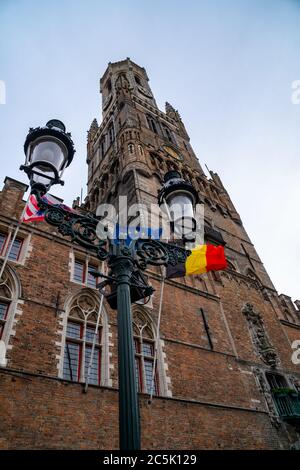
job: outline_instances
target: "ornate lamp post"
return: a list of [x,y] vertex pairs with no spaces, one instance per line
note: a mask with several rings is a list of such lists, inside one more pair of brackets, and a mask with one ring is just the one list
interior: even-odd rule
[[[135,359],[132,324],[131,303],[131,293],[137,289],[141,298],[146,297],[151,293],[151,287],[140,281],[142,275],[134,277],[134,273],[145,270],[148,265],[175,265],[179,262],[184,262],[190,252],[179,246],[149,239],[138,239],[131,242],[130,246],[126,246],[125,242],[121,240],[116,244],[97,238],[97,227],[100,219],[91,214],[83,215],[67,211],[59,205],[50,205],[41,197],[48,191],[52,184],[62,184],[61,177],[63,171],[71,162],[75,151],[70,134],[65,132],[65,126],[60,121],[51,120],[42,128],[30,129],[24,145],[26,157],[25,165],[19,167],[26,172],[30,180],[32,194],[35,194],[40,209],[45,211],[45,221],[56,227],[57,231],[64,236],[70,237],[72,242],[76,243],[90,250],[99,260],[107,262],[110,269],[109,276],[101,276],[106,278],[106,283],[116,288],[118,320],[119,397],[119,426],[120,450],[140,450],[140,424],[138,398],[135,371]],[[165,178],[165,183],[159,195],[159,202],[175,203],[184,206],[183,215],[193,219],[193,206],[197,199],[197,193],[191,184],[184,181],[178,172],[169,172]]]

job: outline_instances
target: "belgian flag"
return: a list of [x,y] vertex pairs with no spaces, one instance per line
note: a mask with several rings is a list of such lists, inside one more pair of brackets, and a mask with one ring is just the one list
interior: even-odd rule
[[200,245],[195,248],[191,250],[191,254],[186,258],[185,262],[176,264],[175,266],[167,265],[166,277],[169,278],[181,277],[189,275],[201,274],[210,271],[224,270],[227,266],[227,263],[223,246],[205,245]]

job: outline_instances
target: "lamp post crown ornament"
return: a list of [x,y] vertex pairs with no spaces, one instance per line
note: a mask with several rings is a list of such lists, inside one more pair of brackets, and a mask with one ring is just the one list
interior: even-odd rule
[[169,197],[172,193],[179,192],[186,193],[191,197],[193,201],[193,206],[199,202],[199,196],[194,186],[190,182],[185,180],[177,170],[169,170],[164,176],[164,183],[162,187],[158,192],[158,199],[159,205],[162,205]]
[[26,155],[30,144],[36,139],[40,137],[44,137],[51,136],[55,137],[63,141],[67,147],[68,151],[68,161],[66,166],[69,166],[73,159],[74,155],[76,151],[74,145],[70,132],[66,132],[66,128],[63,122],[57,119],[52,119],[47,122],[45,126],[41,127],[39,126],[35,128],[31,127],[30,128],[24,144],[24,151]]

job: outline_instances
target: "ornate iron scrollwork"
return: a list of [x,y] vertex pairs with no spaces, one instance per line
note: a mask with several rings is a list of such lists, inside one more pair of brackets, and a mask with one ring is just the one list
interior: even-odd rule
[[168,253],[163,243],[155,240],[136,240],[134,245],[135,251],[137,257],[136,262],[141,269],[146,269],[148,264],[155,265],[166,265],[168,261]]
[[45,211],[45,219],[47,223],[54,226],[58,226],[58,227],[63,224],[65,219],[65,215],[63,211],[60,209],[56,207],[47,207]]
[[[70,237],[72,241],[85,248],[93,251],[98,258],[102,261],[108,258],[114,259],[114,250],[107,240],[102,240],[97,237],[97,227],[99,220],[91,214],[83,215],[67,210],[59,205],[51,205],[44,199],[38,191],[34,191],[36,196],[39,208],[45,212],[45,218],[46,222],[55,227],[61,235]],[[191,252],[180,246],[150,239],[138,239],[132,243],[130,248],[120,243],[119,247],[118,254],[124,256],[132,257],[135,263],[140,269],[145,270],[148,265],[166,265],[170,264],[174,266],[179,263],[184,263],[187,257]]]
[[57,228],[57,230],[61,235],[70,237],[72,241],[85,248],[94,251],[96,256],[101,260],[105,260],[108,255],[106,248],[107,242],[98,238],[97,233],[97,227],[99,220],[91,215],[82,215],[65,209],[57,205],[52,205],[48,203],[42,198],[40,194],[35,193],[39,208],[45,212],[45,221],[51,225]]
[[135,243],[135,250],[137,258],[136,262],[141,269],[146,269],[148,264],[151,265],[163,265],[167,266],[170,263],[173,267],[177,264],[185,261],[187,257],[190,253],[190,251],[178,246],[150,239],[151,240],[137,240]]
[[171,244],[166,244],[166,245],[168,252],[168,264],[174,266],[179,263],[185,263],[186,258],[191,254],[191,251],[179,246]]

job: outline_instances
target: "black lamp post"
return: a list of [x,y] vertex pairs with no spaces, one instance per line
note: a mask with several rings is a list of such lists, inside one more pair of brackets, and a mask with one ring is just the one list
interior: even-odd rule
[[[72,242],[79,244],[89,250],[102,261],[106,260],[110,269],[109,276],[99,275],[106,280],[98,286],[108,283],[115,292],[118,317],[118,349],[119,371],[119,437],[121,450],[140,450],[140,423],[137,387],[135,373],[135,359],[132,324],[131,304],[134,299],[147,297],[153,290],[147,285],[141,273],[150,265],[175,265],[180,262],[184,262],[190,252],[180,246],[150,239],[135,239],[128,247],[122,239],[116,244],[97,238],[97,227],[100,219],[91,214],[83,215],[65,210],[61,206],[49,204],[41,197],[48,191],[52,184],[62,184],[61,177],[64,170],[71,162],[75,151],[71,135],[65,132],[65,126],[61,121],[51,120],[42,128],[30,129],[24,147],[27,161],[19,168],[26,172],[30,180],[31,188],[31,193],[35,194],[40,209],[45,211],[45,221],[52,225],[64,236],[70,237]],[[176,205],[183,206],[183,216],[193,220],[193,207],[197,200],[197,193],[191,184],[184,181],[178,172],[168,172],[165,178],[165,183],[159,194],[159,203],[170,204],[175,201]],[[178,218],[176,212],[172,222],[175,227]],[[114,302],[109,303],[114,309]]]

